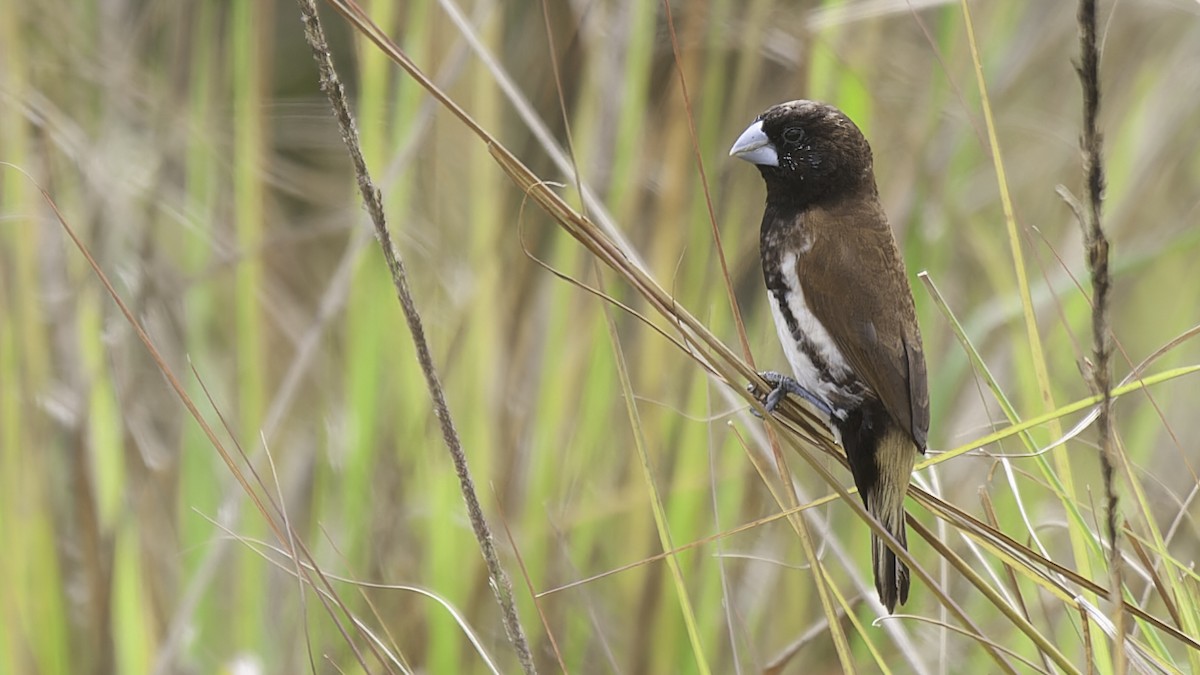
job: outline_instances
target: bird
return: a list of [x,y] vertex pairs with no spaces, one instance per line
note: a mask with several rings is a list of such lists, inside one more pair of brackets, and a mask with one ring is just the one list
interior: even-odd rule
[[[927,376],[920,331],[904,261],[879,198],[870,145],[857,125],[837,107],[816,101],[798,100],[775,105],[758,116],[734,143],[729,155],[756,165],[766,185],[766,203],[760,229],[760,255],[769,304],[791,375],[770,371],[759,373],[773,388],[762,400],[770,413],[788,392],[806,400],[828,418],[833,436],[843,448],[854,481],[866,509],[901,546],[907,550],[904,499],[917,456],[925,454],[930,418]],[[872,565],[878,598],[889,613],[908,600],[911,571],[875,532],[871,532]]]

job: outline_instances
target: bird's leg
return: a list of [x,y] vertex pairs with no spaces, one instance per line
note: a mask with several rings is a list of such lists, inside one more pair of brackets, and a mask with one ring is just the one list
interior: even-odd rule
[[802,386],[792,377],[773,371],[759,372],[760,377],[774,388],[768,393],[763,402],[765,408],[768,413],[773,412],[786,394],[791,393],[808,402],[826,415],[833,417],[832,409],[830,405],[818,396]]

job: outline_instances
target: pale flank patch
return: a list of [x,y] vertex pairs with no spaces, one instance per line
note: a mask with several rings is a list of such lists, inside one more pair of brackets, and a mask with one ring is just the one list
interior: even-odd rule
[[[825,328],[809,309],[795,272],[797,256],[793,253],[787,253],[782,256],[781,264],[782,276],[787,288],[786,299],[788,313],[795,318],[796,325],[816,349],[821,358],[839,375],[849,370],[847,363]],[[768,295],[769,303],[783,349],[798,384],[828,401],[837,388],[831,381],[823,380],[809,356],[801,350],[797,341],[790,333],[784,313],[773,293]]]

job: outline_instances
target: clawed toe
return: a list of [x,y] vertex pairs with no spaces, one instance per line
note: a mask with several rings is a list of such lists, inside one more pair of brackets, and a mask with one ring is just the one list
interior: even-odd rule
[[[774,387],[763,397],[758,397],[768,414],[774,411],[787,393],[791,393],[808,402],[827,415],[832,415],[831,406],[821,398],[802,386],[793,378],[774,371],[765,371],[758,374],[764,381]],[[752,382],[748,388],[753,392],[757,392],[757,388]],[[756,410],[751,410],[756,416],[760,416]]]

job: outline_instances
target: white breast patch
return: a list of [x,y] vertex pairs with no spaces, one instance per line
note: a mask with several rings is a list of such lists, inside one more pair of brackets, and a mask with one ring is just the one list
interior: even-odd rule
[[[809,309],[795,271],[797,258],[793,252],[782,255],[781,274],[787,288],[785,296],[788,311],[795,320],[799,329],[816,349],[819,356],[833,370],[835,375],[840,375],[849,370],[848,364],[825,328]],[[834,383],[823,378],[811,359],[801,348],[790,332],[783,312],[773,293],[768,293],[768,300],[785,356],[792,368],[794,376],[800,385],[829,401],[830,393],[836,389]]]

